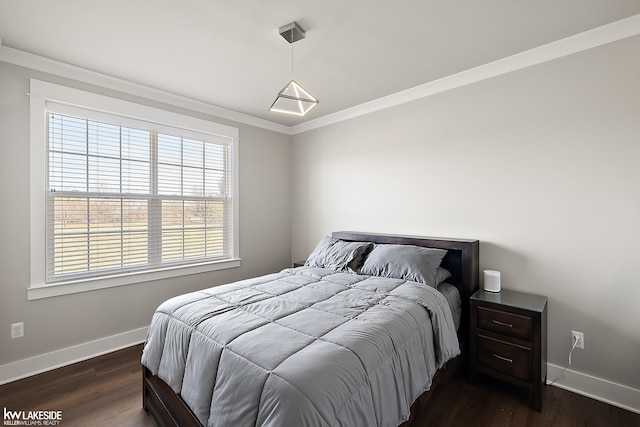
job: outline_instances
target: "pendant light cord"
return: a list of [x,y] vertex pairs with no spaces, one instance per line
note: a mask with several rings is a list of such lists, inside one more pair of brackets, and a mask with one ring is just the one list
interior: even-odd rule
[[293,28],[289,31],[291,31],[291,71],[291,80],[293,80],[294,72],[294,64],[293,45],[294,43],[293,38],[294,34],[293,33]]

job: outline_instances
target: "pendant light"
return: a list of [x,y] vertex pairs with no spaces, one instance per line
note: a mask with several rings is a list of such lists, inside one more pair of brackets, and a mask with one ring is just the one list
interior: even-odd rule
[[[292,80],[279,92],[277,97],[269,109],[269,111],[298,116],[304,116],[313,108],[317,105],[319,101],[293,79],[293,45],[292,48]],[[305,32],[295,21],[291,23],[279,28],[279,34],[291,44],[306,37]]]

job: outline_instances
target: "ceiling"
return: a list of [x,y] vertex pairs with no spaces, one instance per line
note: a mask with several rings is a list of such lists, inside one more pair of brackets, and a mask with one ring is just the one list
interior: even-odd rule
[[[113,0],[97,2],[82,0],[0,0],[0,36],[2,45],[138,83],[287,126],[292,126],[355,106],[640,13],[640,0],[420,0],[387,1],[357,0],[247,0],[234,2],[218,0]],[[307,37],[293,45],[294,78],[321,101],[304,119],[267,112],[278,92],[292,77],[292,48],[278,33],[278,28],[295,20],[307,33]]]

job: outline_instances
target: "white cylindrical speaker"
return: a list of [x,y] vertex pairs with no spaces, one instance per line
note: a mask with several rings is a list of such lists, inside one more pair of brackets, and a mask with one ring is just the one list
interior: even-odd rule
[[500,292],[500,271],[490,270],[484,270],[484,290],[490,292]]

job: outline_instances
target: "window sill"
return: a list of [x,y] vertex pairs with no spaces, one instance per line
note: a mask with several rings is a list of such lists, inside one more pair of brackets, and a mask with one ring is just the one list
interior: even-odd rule
[[187,266],[174,267],[144,272],[138,272],[98,278],[73,281],[44,285],[36,285],[32,284],[27,290],[27,294],[28,300],[33,300],[102,289],[176,277],[238,267],[240,266],[240,257],[228,260]]

